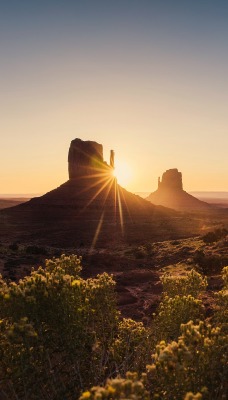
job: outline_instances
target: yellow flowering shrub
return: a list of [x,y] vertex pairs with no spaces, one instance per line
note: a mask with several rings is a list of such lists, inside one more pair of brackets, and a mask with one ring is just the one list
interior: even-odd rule
[[159,305],[157,314],[154,319],[152,327],[156,333],[157,339],[175,339],[179,336],[180,332],[180,327],[182,323],[186,323],[191,320],[195,322],[203,317],[204,313],[204,307],[201,300],[196,299],[190,295],[186,296],[182,296],[176,295],[175,297],[171,297],[165,296],[163,300]]
[[137,322],[131,319],[126,319],[124,318],[119,324],[116,338],[111,348],[116,373],[120,374],[124,376],[128,370],[142,372],[145,368],[147,362],[149,362],[150,355],[149,346],[149,336],[148,331],[141,322]]
[[198,325],[194,325],[192,321],[185,324],[181,325],[181,335],[177,341],[169,342],[161,341],[156,347],[153,357],[154,361],[153,364],[147,366],[149,386],[151,392],[155,398],[166,400],[178,400],[183,397],[186,391],[200,392],[205,395],[205,398],[212,400],[216,398],[223,399],[226,393],[227,375],[227,365],[228,361],[227,352],[228,340],[227,336],[221,333],[220,328],[213,328],[212,326],[201,321]]
[[81,277],[81,258],[74,255],[62,257],[46,260],[45,267],[41,267],[17,283],[9,283],[0,277],[0,399],[25,400],[71,400],[75,399],[144,400],[225,400],[227,387],[227,349],[228,345],[227,324],[228,300],[227,296],[228,266],[222,272],[224,287],[217,295],[217,309],[211,319],[214,326],[205,321],[198,322],[204,317],[203,302],[196,297],[206,288],[206,279],[194,271],[176,280],[168,275],[162,277],[165,293],[150,327],[144,327],[142,323],[129,319],[121,318],[116,308],[115,283],[112,277],[106,273],[87,279]]
[[224,289],[228,289],[228,266],[225,266],[222,270],[222,277],[224,284]]
[[190,295],[194,297],[198,297],[201,292],[206,290],[207,284],[207,279],[193,269],[184,275],[179,276],[173,275],[166,273],[161,277],[161,281],[163,286],[164,295],[171,297],[175,297],[177,295],[182,296],[186,296]]
[[220,292],[215,293],[216,298],[217,302],[217,308],[215,313],[214,316],[215,323],[219,324],[222,330],[228,335],[228,266],[227,266],[223,268],[222,273],[222,277],[224,284],[224,286]]
[[[114,290],[115,283],[110,275],[105,273],[94,278],[85,280],[80,277],[81,265],[81,259],[76,256],[63,256],[57,259],[46,260],[46,267],[31,272],[31,275],[15,283],[8,284],[1,279],[0,302],[0,317],[4,322],[2,329],[1,346],[6,347],[6,337],[9,341],[9,329],[14,331],[14,341],[18,340],[16,354],[24,354],[24,344],[19,337],[19,331],[15,329],[16,324],[20,324],[24,317],[37,335],[37,340],[32,347],[34,356],[32,369],[29,361],[26,368],[28,379],[22,380],[24,367],[13,368],[10,377],[10,381],[17,396],[21,395],[21,399],[25,398],[31,387],[35,393],[34,398],[42,397],[44,391],[47,399],[52,398],[57,391],[59,398],[78,392],[86,386],[95,384],[105,377],[108,361],[109,349],[117,329],[119,314],[116,308],[116,300]],[[15,346],[9,344],[7,352],[3,352],[0,361],[0,370],[3,369],[4,392],[8,393],[9,381],[5,367],[10,359],[14,359]],[[32,373],[38,362],[39,366],[39,380],[41,384],[37,384],[37,374]],[[43,348],[42,352],[38,352],[38,348]],[[41,353],[43,358],[40,363]]]
[[131,400],[150,400],[149,393],[146,389],[144,383],[142,379],[138,379],[137,373],[132,373],[128,372],[126,375],[126,378],[122,378],[108,379],[106,383],[103,387],[100,386],[94,387],[89,391],[83,392],[79,400],[84,400],[88,399],[93,400],[116,400],[120,399]]

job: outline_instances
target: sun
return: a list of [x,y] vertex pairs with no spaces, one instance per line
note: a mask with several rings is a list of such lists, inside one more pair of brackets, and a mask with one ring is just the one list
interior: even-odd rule
[[120,161],[116,160],[115,164],[115,168],[113,172],[113,174],[117,179],[118,184],[119,184],[124,187],[128,185],[132,178],[132,173],[131,169],[127,163]]

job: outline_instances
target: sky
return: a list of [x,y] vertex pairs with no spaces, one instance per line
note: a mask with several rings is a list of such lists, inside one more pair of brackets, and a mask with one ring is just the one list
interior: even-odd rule
[[17,0],[0,0],[0,170],[0,193],[45,193],[68,180],[67,155],[70,142],[75,138],[94,141],[103,144],[105,161],[109,160],[109,149],[115,149],[116,162],[122,169],[124,181],[118,180],[127,189],[134,192],[156,190],[158,177],[168,168],[178,168],[183,174],[184,189],[190,191],[228,191],[228,111],[228,2],[224,0],[105,0],[44,0],[35,1]]

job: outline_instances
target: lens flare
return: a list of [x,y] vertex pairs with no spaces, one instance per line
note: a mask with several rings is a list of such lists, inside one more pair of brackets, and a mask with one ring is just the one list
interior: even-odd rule
[[129,166],[129,165],[124,162],[123,162],[116,160],[115,167],[114,171],[113,172],[114,177],[116,177],[118,182],[121,186],[126,187],[126,185],[128,185],[132,178],[132,172]]

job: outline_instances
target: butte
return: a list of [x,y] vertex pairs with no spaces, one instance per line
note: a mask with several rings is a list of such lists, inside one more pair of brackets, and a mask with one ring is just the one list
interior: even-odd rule
[[105,162],[103,158],[103,146],[93,141],[83,141],[77,138],[71,141],[68,156],[68,164],[69,180],[57,188],[40,197],[36,197],[25,203],[0,211],[0,240],[9,241],[29,242],[61,247],[61,248],[85,246],[90,248],[108,246],[113,246],[124,243],[132,244],[150,241],[166,240],[175,238],[186,237],[199,232],[199,226],[197,221],[191,221],[191,224],[184,223],[183,216],[174,211],[152,204],[138,196],[131,193],[120,186],[113,174],[114,166],[114,150],[110,151],[110,163]]
[[178,171],[175,167],[174,169],[170,169],[163,173],[161,181],[158,177],[158,189],[154,192],[149,195],[146,199],[147,200],[154,204],[163,206],[171,208],[175,210],[187,212],[202,211],[209,211],[212,207],[207,203],[198,199],[186,192],[183,188],[182,177],[182,173]]

